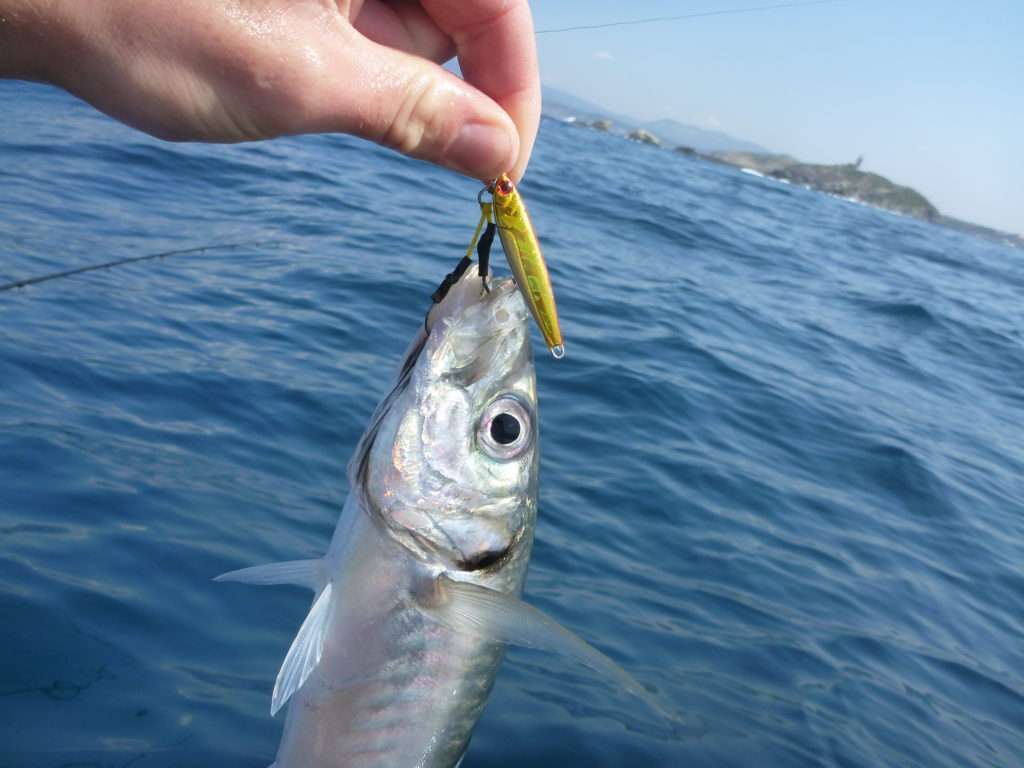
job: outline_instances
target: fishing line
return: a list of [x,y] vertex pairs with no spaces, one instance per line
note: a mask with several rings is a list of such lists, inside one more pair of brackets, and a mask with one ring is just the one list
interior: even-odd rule
[[216,249],[228,249],[263,244],[260,242],[241,242],[237,243],[215,244],[187,249],[182,249],[125,258],[42,275],[23,279],[0,285],[0,292],[11,290],[92,271],[111,268],[126,264],[140,262],[181,255],[193,254]]
[[650,24],[726,15],[733,15],[763,11],[806,7],[847,2],[851,0],[796,0],[798,1],[770,5],[739,7],[734,8],[684,14],[615,21],[603,23],[537,30],[537,35],[625,26]]

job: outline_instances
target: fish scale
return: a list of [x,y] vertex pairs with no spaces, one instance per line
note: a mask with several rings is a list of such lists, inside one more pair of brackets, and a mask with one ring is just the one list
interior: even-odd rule
[[[433,622],[425,622],[417,607],[409,606],[396,620],[406,628],[397,638],[395,663],[349,693],[356,715],[343,732],[344,752],[338,755],[345,765],[360,766],[430,765],[449,766],[463,754],[467,745],[468,735],[481,713],[502,655],[500,645],[469,642]],[[445,723],[444,727],[427,740],[427,747],[417,746],[414,754],[404,753],[402,737],[424,726],[424,712],[429,708],[430,718]]]

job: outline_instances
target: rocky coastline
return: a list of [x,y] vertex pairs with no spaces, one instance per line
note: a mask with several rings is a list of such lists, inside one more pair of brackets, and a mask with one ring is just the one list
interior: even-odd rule
[[571,121],[575,124],[605,133],[620,135],[630,140],[707,161],[731,166],[813,190],[873,206],[1016,247],[1024,249],[1024,235],[1011,234],[943,215],[925,196],[910,187],[898,184],[879,174],[860,170],[861,158],[852,163],[832,165],[805,163],[789,155],[733,151],[702,152],[685,145],[672,146],[648,130],[634,129],[616,130],[611,119]]
[[937,208],[921,194],[912,188],[897,184],[879,174],[859,170],[860,163],[832,165],[803,163],[787,155],[757,155],[750,153],[712,153],[711,159],[739,167],[755,170],[765,175],[829,194],[864,203],[928,221],[938,222],[941,216]]

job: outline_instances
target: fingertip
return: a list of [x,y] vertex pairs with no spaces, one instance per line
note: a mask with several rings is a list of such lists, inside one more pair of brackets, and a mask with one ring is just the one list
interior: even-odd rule
[[[490,179],[515,167],[520,154],[521,136],[516,125],[504,108],[474,86],[432,62],[379,44],[360,36],[356,43],[339,48],[336,69],[360,75],[353,77],[332,79],[327,98],[316,99],[323,112],[307,129],[314,130],[339,130],[355,134],[395,149],[406,155],[431,162],[477,179]],[[373,83],[374,87],[368,90],[362,83]]]
[[455,137],[442,156],[441,163],[447,167],[478,179],[491,179],[512,168],[519,153],[519,141],[518,136],[510,120],[495,122],[470,119],[458,129]]
[[519,184],[525,174],[532,152],[532,146],[517,154],[517,160],[508,172],[514,183]]
[[502,170],[508,173],[515,183],[519,183],[524,175],[530,160],[538,133],[540,118],[540,104],[532,93],[524,93],[516,97],[497,102],[514,127],[516,142],[515,152],[510,163]]

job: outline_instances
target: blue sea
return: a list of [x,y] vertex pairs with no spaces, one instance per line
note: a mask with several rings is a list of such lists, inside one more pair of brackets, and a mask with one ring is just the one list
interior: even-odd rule
[[[523,191],[546,252],[558,296],[568,355],[556,363],[535,334],[542,441],[540,515],[526,598],[609,654],[678,711],[685,726],[667,730],[642,703],[571,661],[512,649],[464,763],[465,768],[540,766],[1024,766],[1024,253],[907,218],[546,119]],[[347,492],[344,465],[420,322],[436,284],[461,256],[477,218],[477,183],[344,136],[305,137],[238,146],[173,145],[146,138],[52,88],[3,82],[0,95],[0,284],[115,259],[206,248],[0,292],[0,766],[6,768],[216,766],[264,768],[274,756],[282,721],[268,716],[272,680],[310,601],[303,590],[214,584],[211,576],[245,565],[315,556],[325,549]]]

